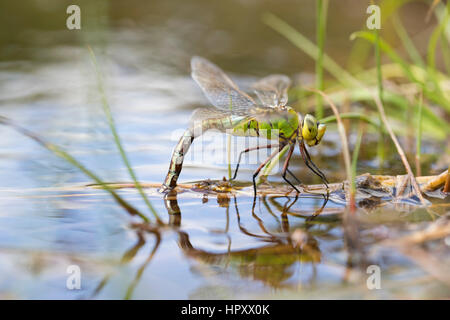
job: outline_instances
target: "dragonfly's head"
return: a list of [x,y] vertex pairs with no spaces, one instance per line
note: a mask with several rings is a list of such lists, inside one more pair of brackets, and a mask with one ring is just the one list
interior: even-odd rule
[[306,142],[309,146],[313,146],[318,145],[321,141],[325,133],[326,129],[326,125],[321,123],[313,116],[309,114],[306,114],[302,121],[301,130],[301,136]]

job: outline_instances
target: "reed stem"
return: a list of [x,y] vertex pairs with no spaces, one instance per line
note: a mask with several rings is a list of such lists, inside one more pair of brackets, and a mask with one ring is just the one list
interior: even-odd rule
[[97,76],[98,86],[100,92],[102,104],[103,109],[107,118],[108,124],[113,135],[115,143],[118,149],[122,159],[124,163],[128,170],[130,176],[135,184],[137,189],[145,203],[154,216],[157,222],[160,224],[163,223],[158,214],[150,202],[150,201],[144,192],[138,180],[136,175],[133,170],[123,147],[119,136],[117,132],[115,124],[106,96],[103,84],[102,78],[96,58],[94,53],[92,49],[88,45],[88,48],[95,70]]
[[417,176],[421,176],[421,151],[422,131],[422,120],[423,100],[423,96],[421,92],[418,108],[417,115],[417,122],[416,143],[416,154],[415,158],[416,162],[416,174]]
[[4,117],[0,116],[0,124],[8,126],[14,129],[20,133],[30,138],[45,148],[52,152],[57,156],[63,159],[78,169],[97,183],[101,188],[110,193],[114,200],[130,214],[133,215],[137,215],[141,218],[146,222],[150,222],[148,218],[138,210],[131,205],[116,193],[112,187],[102,181],[102,180],[73,157],[62,149],[55,145],[45,141],[36,134],[23,127]]
[[[318,52],[318,56],[316,62],[316,88],[321,91],[325,90],[324,89],[323,74],[323,67],[324,47],[326,31],[326,24],[328,4],[328,0],[319,0],[315,3],[317,4],[316,11],[316,33]],[[317,93],[316,98],[316,117],[319,119],[323,117],[324,110],[323,105],[323,99],[321,95]]]
[[[383,103],[384,99],[383,98],[383,83],[382,79],[381,60],[380,47],[379,30],[375,28],[375,56],[376,60],[377,80],[377,87],[379,99]],[[381,128],[379,131],[379,137],[377,149],[377,154],[379,161],[380,168],[382,167],[385,160],[385,137],[384,132]],[[379,119],[381,121],[381,115]]]

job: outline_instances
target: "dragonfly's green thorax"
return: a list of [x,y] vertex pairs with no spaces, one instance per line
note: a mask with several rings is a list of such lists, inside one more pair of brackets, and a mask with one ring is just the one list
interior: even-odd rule
[[269,140],[278,140],[276,139],[285,140],[292,139],[296,137],[298,133],[299,123],[297,114],[291,107],[287,107],[283,110],[274,110],[273,112],[267,111],[265,115],[258,112],[258,108],[255,108],[255,113],[258,113],[258,117],[242,119],[238,125],[234,127],[233,132],[234,135],[245,136],[252,136],[265,138]]

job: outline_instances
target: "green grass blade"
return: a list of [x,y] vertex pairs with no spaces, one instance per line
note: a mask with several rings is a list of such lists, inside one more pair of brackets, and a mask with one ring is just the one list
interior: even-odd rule
[[[431,135],[434,139],[441,140],[446,139],[447,135],[450,134],[450,127],[445,119],[436,115],[432,109],[427,104],[423,104],[423,129]],[[404,112],[412,107],[416,108],[416,105],[412,105],[408,99],[398,93],[392,92],[389,90],[384,90],[384,97],[386,105],[390,107],[389,114],[392,119],[403,120]],[[344,101],[349,99],[355,102],[372,103],[373,98],[371,94],[368,90],[357,88],[352,88],[330,94],[329,96],[335,104],[342,104]],[[402,133],[399,127],[395,125],[395,132]],[[368,117],[374,118],[376,116],[369,113]]]
[[[294,45],[303,51],[313,59],[316,61],[319,57],[319,49],[315,44],[291,26],[276,16],[270,13],[265,13],[262,18],[264,23],[282,35]],[[343,84],[347,86],[358,86],[360,82],[349,73],[345,69],[341,67],[325,53],[323,55],[323,68],[327,71]]]
[[138,191],[142,197],[147,206],[154,216],[158,223],[162,222],[147,196],[138,181],[137,177],[132,168],[125,151],[123,147],[119,136],[117,132],[113,117],[110,109],[109,104],[106,98],[106,94],[104,88],[102,78],[96,58],[94,53],[90,47],[88,47],[95,70],[97,77],[98,85],[101,97],[102,105],[105,114],[107,119],[108,124],[113,135],[115,143],[119,151],[123,161],[128,170],[129,174],[133,181]]
[[441,49],[442,51],[445,68],[448,76],[450,76],[450,52],[449,43],[447,39],[444,34],[441,34]]
[[356,186],[357,166],[357,162],[359,155],[360,148],[362,140],[363,132],[362,126],[360,126],[360,128],[352,155],[351,172],[351,193],[354,195],[356,192]]
[[[446,7],[444,16],[443,18],[433,31],[429,41],[427,53],[427,60],[428,64],[429,72],[434,82],[437,82],[436,75],[436,64],[435,60],[437,44],[447,25],[449,20],[449,7]],[[439,88],[440,88],[439,84],[435,83]]]
[[[400,65],[404,72],[406,77],[411,81],[416,83],[421,88],[428,99],[438,104],[448,111],[450,112],[450,100],[447,99],[442,92],[440,85],[436,81],[436,76],[434,76],[432,80],[435,82],[434,88],[430,88],[422,80],[418,78],[413,70],[412,66],[405,61],[394,51],[390,45],[380,38],[379,44],[382,51],[387,54],[392,61]],[[375,44],[376,38],[372,33],[364,31],[360,31],[352,34],[351,39],[359,38],[363,38]]]
[[376,61],[377,79],[377,83],[378,95],[381,101],[383,102],[383,79],[381,65],[380,41],[379,31],[380,30],[376,29],[374,30],[375,38],[375,55]]
[[138,210],[131,205],[121,197],[107,184],[102,181],[99,177],[89,170],[73,157],[61,148],[44,140],[36,135],[36,134],[14,123],[8,119],[0,116],[0,124],[8,126],[16,130],[20,133],[30,138],[45,148],[52,152],[57,156],[63,159],[72,165],[77,168],[87,176],[93,180],[112,196],[116,202],[132,215],[137,215],[141,218],[146,222],[150,222],[148,218]]
[[[347,65],[349,70],[354,71],[359,71],[360,67],[365,65],[365,63],[371,52],[370,44],[364,42],[358,39],[353,46],[350,53]],[[398,10],[405,4],[414,0],[385,0],[383,1],[377,1],[377,3],[380,7],[381,15],[381,25],[383,26],[388,19]],[[369,16],[365,14],[364,19],[364,26],[361,28],[364,28],[366,20]]]
[[392,23],[393,21],[394,28],[403,45],[412,61],[419,66],[424,67],[425,65],[424,61],[419,53],[416,48],[413,42],[409,36],[401,21],[401,20],[397,13],[395,13],[392,18]]
[[421,175],[421,151],[422,133],[422,129],[423,109],[423,98],[421,94],[420,100],[418,106],[417,117],[417,121],[416,142],[416,173],[417,175]]
[[231,180],[232,176],[231,161],[231,135],[228,135],[227,138],[227,158],[228,166],[227,164],[228,176],[228,180]]
[[[377,79],[377,83],[378,95],[380,100],[384,105],[383,88],[383,79],[381,65],[380,41],[380,34],[379,36],[380,31],[377,29],[374,30],[375,38],[375,55],[376,61]],[[385,159],[385,136],[383,130],[379,130],[379,138],[377,148],[377,155],[380,164],[383,164]],[[382,124],[381,114],[379,120]]]
[[[450,3],[448,2],[447,1],[447,6],[442,2],[436,6],[434,11],[439,23],[443,23],[442,22],[446,13],[446,10],[450,10]],[[448,42],[450,42],[450,24],[447,24],[444,28],[444,33],[446,37]]]
[[353,40],[358,38],[362,38],[367,40],[373,44],[379,42],[379,47],[383,52],[387,54],[392,61],[399,64],[401,66],[405,73],[411,80],[418,81],[412,71],[408,63],[401,58],[391,47],[390,45],[386,43],[383,39],[379,38],[377,42],[376,35],[374,33],[366,31],[358,31],[351,34],[350,39]]
[[[359,120],[367,123],[370,124],[377,129],[381,129],[381,127],[379,123],[375,121],[370,117],[366,115],[354,112],[351,112],[347,113],[343,113],[339,115],[343,119],[348,119]],[[331,123],[335,123],[337,120],[335,115],[331,115],[331,116],[326,117],[319,120],[320,122],[324,124]]]
[[[323,66],[324,48],[326,29],[326,24],[328,4],[328,0],[317,0],[316,17],[316,26],[318,53],[318,57],[316,61],[316,88],[322,91],[324,90],[323,75]],[[320,94],[316,94],[316,118],[322,118],[324,113],[323,100],[322,96]]]
[[[228,135],[227,138],[227,159],[228,165],[227,163],[228,173],[228,180],[231,180],[232,176],[231,163],[231,135]],[[231,112],[233,107],[232,101],[232,98],[230,94],[229,95],[229,108]]]

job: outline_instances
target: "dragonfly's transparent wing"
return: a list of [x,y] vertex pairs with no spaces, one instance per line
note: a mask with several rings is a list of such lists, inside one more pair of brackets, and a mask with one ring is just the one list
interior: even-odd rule
[[256,120],[261,123],[270,123],[274,121],[284,120],[289,121],[290,118],[294,116],[297,117],[297,115],[294,115],[286,110],[280,108],[276,108],[263,106],[260,106],[250,109],[249,114],[250,118]]
[[[207,130],[214,128],[219,130],[230,129],[242,123],[246,123],[250,121],[255,120],[259,123],[258,127],[262,130],[268,125],[274,129],[274,123],[280,123],[280,121],[286,121],[285,124],[294,123],[291,121],[293,117],[297,117],[297,114],[293,114],[286,109],[266,107],[264,106],[260,106],[256,107],[253,107],[247,110],[245,115],[240,115],[232,114],[228,111],[224,111],[217,108],[199,108],[193,111],[190,121],[190,128],[199,135],[201,131],[194,131],[197,130],[205,130],[205,122],[207,119]],[[296,130],[296,127],[292,127],[291,130]],[[272,132],[272,136],[276,133]]]
[[221,110],[226,111],[230,111],[234,114],[238,114],[245,115],[248,109],[256,105],[251,97],[239,90],[236,84],[218,67],[204,58],[198,57],[193,57],[191,61],[192,77],[198,84],[212,104]]
[[219,109],[213,108],[198,108],[196,109],[195,109],[191,116],[190,121],[190,126],[192,126],[197,123],[201,122],[205,120],[216,120],[231,116],[230,112],[223,111]]
[[259,106],[248,109],[245,116],[237,116],[233,114],[228,111],[224,111],[216,108],[199,108],[195,109],[191,116],[190,121],[191,125],[196,122],[200,121],[209,120],[218,120],[230,117],[233,117],[233,119],[239,119],[256,120],[260,122],[268,122],[272,121],[276,119],[287,119],[292,116],[288,111],[280,109],[272,108],[263,106]]
[[288,96],[287,91],[291,84],[291,80],[287,76],[283,75],[270,75],[260,80],[253,85],[255,92],[263,105],[274,108],[277,107],[282,107],[286,105],[288,101]]
[[[218,129],[216,130],[222,131],[233,128],[237,124],[246,119],[251,119],[251,117],[243,115],[243,116],[232,114],[228,111],[223,111],[219,109],[215,108],[199,108],[193,111],[189,124],[190,128],[194,132],[196,136],[202,134],[203,130]],[[206,120],[209,123],[205,123]]]

